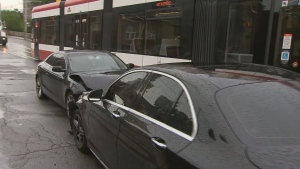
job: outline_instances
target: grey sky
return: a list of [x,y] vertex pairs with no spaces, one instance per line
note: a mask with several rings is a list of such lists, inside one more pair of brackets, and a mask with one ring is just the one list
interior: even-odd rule
[[0,0],[1,5],[1,9],[4,10],[12,10],[16,8],[20,10],[21,9],[23,8],[23,0]]

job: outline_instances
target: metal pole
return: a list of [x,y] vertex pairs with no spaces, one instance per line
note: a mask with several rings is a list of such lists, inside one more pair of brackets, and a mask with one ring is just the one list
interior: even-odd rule
[[275,6],[275,1],[271,1],[271,6],[269,18],[268,31],[267,37],[266,48],[265,55],[264,64],[267,65],[269,64],[269,58],[270,46],[272,35],[273,21]]
[[28,9],[27,4],[28,4],[27,0],[24,0],[24,8],[23,12],[24,22],[24,38],[26,41],[27,37],[27,9],[28,11],[27,7]]
[[0,4],[0,21],[2,21],[1,14],[1,9],[2,11],[1,6],[1,2]]

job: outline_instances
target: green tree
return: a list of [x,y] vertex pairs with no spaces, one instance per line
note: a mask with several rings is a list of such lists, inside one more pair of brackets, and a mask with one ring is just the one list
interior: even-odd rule
[[22,15],[23,16],[21,12],[17,10],[3,10],[2,13],[2,21],[5,21],[7,30],[22,32],[24,31],[23,19]]
[[32,6],[36,6],[44,4],[53,3],[51,2],[56,2],[56,0],[32,0],[31,2]]

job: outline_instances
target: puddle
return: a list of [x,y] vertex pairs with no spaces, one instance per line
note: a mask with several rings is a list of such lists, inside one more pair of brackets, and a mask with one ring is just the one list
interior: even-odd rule
[[0,118],[1,120],[4,116],[4,112],[0,107]]
[[26,80],[24,78],[10,77],[2,77],[3,80]]

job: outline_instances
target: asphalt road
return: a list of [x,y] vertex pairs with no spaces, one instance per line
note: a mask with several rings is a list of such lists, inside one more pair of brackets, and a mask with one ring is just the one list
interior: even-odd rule
[[34,74],[38,61],[28,58],[31,54],[30,46],[30,42],[20,39],[9,37],[7,47],[0,46],[0,169],[90,169],[103,168],[102,166],[92,154],[85,155],[81,153],[76,149],[73,138],[67,131],[69,128],[69,124],[65,110],[49,99],[45,100],[39,100],[36,95]]

